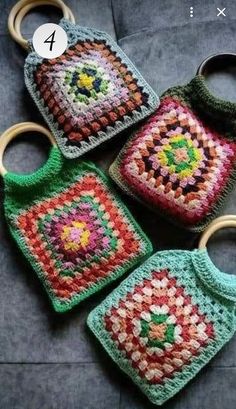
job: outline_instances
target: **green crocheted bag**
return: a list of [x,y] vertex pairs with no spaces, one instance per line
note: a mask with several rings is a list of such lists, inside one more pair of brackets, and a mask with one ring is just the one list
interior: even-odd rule
[[198,372],[223,346],[233,336],[236,326],[235,312],[236,298],[236,277],[224,273],[218,270],[210,259],[206,249],[190,251],[165,251],[157,253],[136,270],[109,295],[88,317],[88,325],[111,357],[118,365],[141,389],[153,403],[160,405],[177,393],[181,388],[195,376]]
[[[0,168],[4,177],[5,198],[4,202],[5,216],[11,232],[18,245],[35,270],[43,284],[51,300],[56,311],[63,312],[70,309],[81,301],[97,291],[126,272],[152,251],[151,244],[128,210],[113,190],[109,180],[94,164],[69,160],[65,159],[55,144],[51,149],[47,163],[41,168],[31,175],[20,175],[5,171],[5,167]],[[36,130],[48,134],[46,129],[30,125],[28,130],[25,125],[21,131]],[[1,136],[0,143],[0,149],[7,138],[6,133]]]

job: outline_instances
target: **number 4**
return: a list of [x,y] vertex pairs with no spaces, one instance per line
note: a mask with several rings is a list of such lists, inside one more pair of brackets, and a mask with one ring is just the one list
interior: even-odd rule
[[50,44],[50,51],[52,51],[53,45],[55,42],[55,40],[54,39],[56,30],[54,30],[54,32],[43,42],[46,43]]

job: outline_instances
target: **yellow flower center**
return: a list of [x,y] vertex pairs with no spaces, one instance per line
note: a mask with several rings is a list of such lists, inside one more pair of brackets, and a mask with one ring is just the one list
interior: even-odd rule
[[91,90],[93,88],[93,84],[94,78],[86,74],[81,74],[79,80],[77,82],[78,87],[83,88],[88,88],[86,89]]

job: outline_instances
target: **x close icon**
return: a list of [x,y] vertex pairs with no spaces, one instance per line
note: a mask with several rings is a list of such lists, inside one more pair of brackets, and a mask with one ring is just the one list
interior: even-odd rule
[[225,10],[226,12],[226,7],[221,9],[219,8],[217,8],[218,13],[217,16],[217,17],[221,16],[226,17]]

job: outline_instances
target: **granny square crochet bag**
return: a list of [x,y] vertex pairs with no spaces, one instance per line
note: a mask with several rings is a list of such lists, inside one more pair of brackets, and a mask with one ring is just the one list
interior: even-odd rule
[[197,75],[187,86],[178,86],[167,90],[161,98],[161,105],[156,111],[137,132],[133,134],[110,168],[110,175],[124,191],[180,226],[193,231],[202,231],[217,214],[235,183],[236,174],[235,170],[236,164],[236,103],[225,101],[213,96],[208,89],[203,75]]
[[[76,158],[105,141],[110,139],[121,131],[152,113],[159,104],[159,100],[154,92],[128,58],[109,35],[104,32],[94,29],[81,27],[64,18],[59,24],[65,31],[68,38],[68,46],[66,50],[60,57],[53,59],[43,59],[33,50],[31,42],[27,43],[16,31],[23,16],[30,9],[38,5],[36,0],[20,11],[14,24],[13,18],[10,19],[9,26],[12,33],[15,29],[15,39],[22,45],[30,50],[25,62],[25,82],[29,92],[43,116],[55,138],[63,154],[68,158]],[[26,0],[22,0],[14,7],[14,16],[24,4]],[[52,0],[52,4],[62,7],[63,11],[65,6],[61,0]],[[71,21],[71,11],[69,17]]]
[[[23,123],[9,129],[0,137],[0,173],[3,177],[5,194],[4,207],[6,219],[13,237],[37,274],[44,286],[56,311],[63,312],[70,309],[81,301],[124,274],[152,251],[152,245],[113,190],[108,179],[94,164],[69,160],[63,157],[52,136],[48,130],[36,124],[30,123]],[[53,143],[47,163],[34,173],[29,175],[21,175],[9,172],[2,166],[2,158],[5,147],[12,138],[25,131],[43,132]]]
[[[169,399],[182,389],[199,371],[232,337],[236,328],[235,308],[236,304],[236,277],[222,272],[214,265],[209,256],[205,244],[205,236],[199,249],[191,251],[178,250],[158,252],[136,270],[124,281],[97,307],[90,314],[88,318],[88,325],[110,356],[117,364],[141,389],[153,403],[160,405]],[[214,224],[214,230],[224,226],[236,226],[236,221],[225,221]]]

